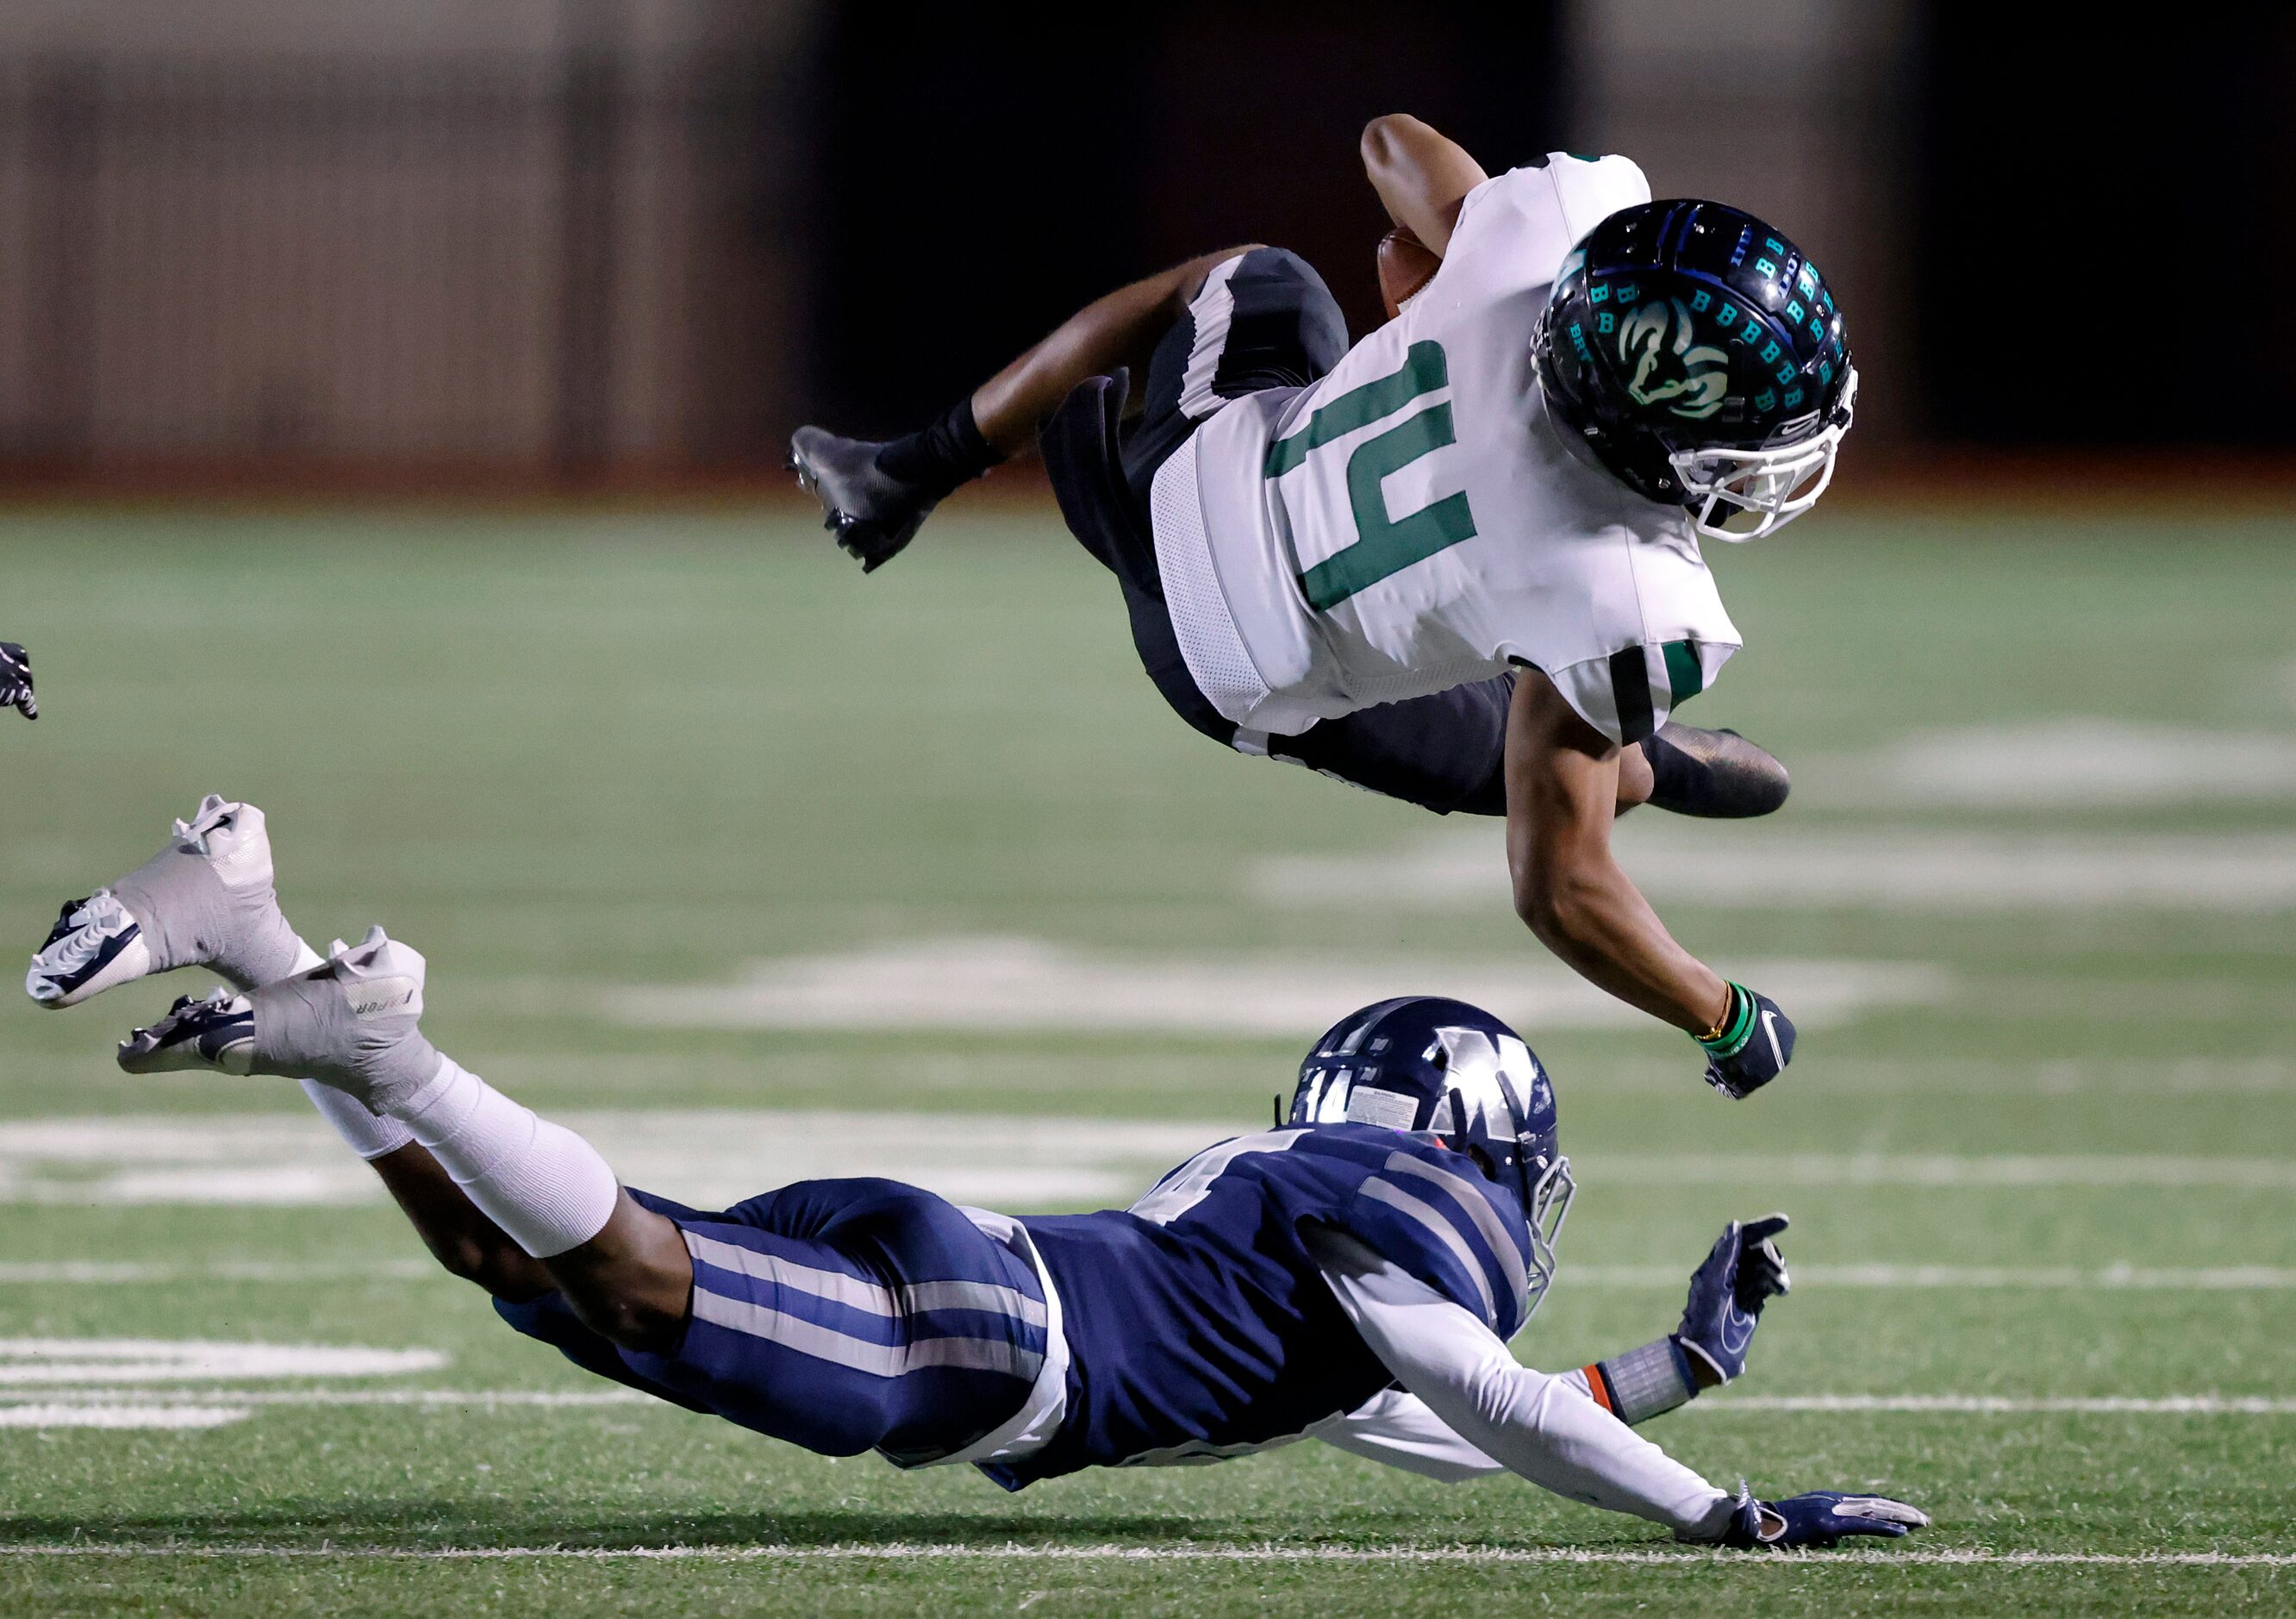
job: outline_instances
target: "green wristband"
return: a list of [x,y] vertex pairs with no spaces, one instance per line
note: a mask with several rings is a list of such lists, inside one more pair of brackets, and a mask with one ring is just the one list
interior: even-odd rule
[[1693,1037],[1711,1056],[1725,1059],[1734,1056],[1746,1046],[1754,1030],[1756,1020],[1756,1004],[1752,992],[1734,981],[1729,982],[1731,1003],[1720,1032],[1711,1039]]

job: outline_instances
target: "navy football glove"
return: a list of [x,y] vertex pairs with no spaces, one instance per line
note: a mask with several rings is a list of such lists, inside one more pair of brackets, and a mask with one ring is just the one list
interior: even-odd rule
[[37,719],[37,711],[28,653],[19,644],[0,642],[0,709],[13,707],[20,711],[27,719]]
[[1742,1375],[1759,1314],[1767,1300],[1790,1292],[1790,1277],[1774,1239],[1790,1225],[1786,1215],[1779,1213],[1751,1222],[1732,1221],[1691,1278],[1689,1299],[1675,1339],[1684,1351],[1710,1368],[1723,1384]]
[[1773,1000],[1732,982],[1731,1006],[1715,1036],[1697,1040],[1709,1056],[1704,1076],[1709,1083],[1734,1099],[1742,1099],[1778,1076],[1792,1059],[1796,1038],[1795,1027]]
[[1931,1520],[1918,1508],[1890,1498],[1832,1492],[1814,1492],[1772,1502],[1757,1500],[1742,1492],[1737,1511],[1720,1543],[1735,1549],[1814,1548],[1832,1549],[1845,1538],[1862,1536],[1903,1538],[1913,1529],[1928,1527]]

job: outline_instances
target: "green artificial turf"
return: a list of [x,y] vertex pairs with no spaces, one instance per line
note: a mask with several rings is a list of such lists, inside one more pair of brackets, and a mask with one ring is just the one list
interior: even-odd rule
[[[1815,1028],[1781,1086],[1740,1106],[1706,1091],[1687,1043],[1664,1028],[1525,1030],[1555,1073],[1581,1188],[1554,1296],[1517,1349],[1559,1368],[1665,1330],[1685,1275],[1725,1219],[1786,1207],[1801,1285],[1765,1322],[1749,1380],[1649,1430],[1718,1482],[1898,1492],[1936,1515],[1919,1557],[1718,1558],[1506,1480],[1447,1488],[1307,1445],[1218,1467],[1083,1475],[1008,1496],[972,1474],[820,1459],[683,1412],[638,1404],[270,1404],[203,1430],[0,1426],[0,1612],[1447,1612],[1474,1606],[1773,1614],[2284,1612],[2296,1604],[2290,1534],[2296,1502],[2296,920],[2285,903],[2123,903],[1878,908],[1861,902],[1664,906],[1684,941],[1717,959],[1850,961],[1937,974],[1942,999]],[[794,516],[14,516],[0,530],[0,634],[33,647],[44,717],[0,716],[0,938],[37,946],[58,905],[133,865],[208,790],[267,810],[288,911],[315,942],[381,921],[428,954],[436,1041],[541,1110],[833,1109],[1259,1123],[1311,1036],[636,1027],[610,1010],[629,985],[726,983],[750,961],[931,938],[1018,936],[1123,961],[1280,952],[1539,962],[1507,907],[1496,827],[1461,826],[1210,745],[1166,712],[1131,657],[1113,588],[1043,516],[956,506],[898,564],[866,579]],[[1810,772],[1778,825],[1888,841],[1894,835],[2267,838],[2296,834],[2284,792],[1983,804],[1828,795],[1824,766],[1931,732],[2084,719],[2213,736],[2296,739],[2285,532],[2260,525],[1839,519],[1715,558],[1747,647],[1687,719],[1744,729]],[[604,1390],[499,1325],[474,1290],[419,1270],[420,1247],[387,1208],[74,1201],[62,1163],[32,1193],[0,1179],[0,1338],[212,1339],[432,1349],[447,1364],[413,1376],[262,1383],[268,1393]],[[188,984],[137,984],[65,1015],[0,1002],[0,1137],[29,1121],[299,1112],[293,1087],[258,1079],[121,1077],[110,1042]],[[1253,884],[1263,862],[1301,854],[1374,861],[1482,834],[1492,850],[1488,900],[1398,907],[1346,892],[1280,904]],[[1998,1397],[1999,1410],[1775,1409],[1734,1401],[1833,1394]],[[2036,1399],[2192,1396],[2280,1401],[2266,1411],[2034,1410]],[[1870,1286],[1869,1265],[1999,1272],[1985,1286]],[[1924,1184],[1920,1160],[2038,1167],[2037,1173]],[[246,1380],[139,1392],[226,1405]],[[57,1280],[80,1263],[156,1267],[139,1279]],[[0,1363],[0,1411],[39,1396]],[[1739,1166],[1669,1181],[1654,1160]],[[2104,1286],[2115,1264],[2158,1273],[2153,1286]]]

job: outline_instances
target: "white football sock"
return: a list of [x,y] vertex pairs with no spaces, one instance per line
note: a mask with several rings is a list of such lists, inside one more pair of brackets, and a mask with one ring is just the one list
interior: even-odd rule
[[316,1081],[306,1079],[299,1081],[306,1095],[335,1131],[362,1159],[372,1161],[414,1142],[414,1133],[398,1119],[373,1114],[364,1105],[344,1092]]
[[[372,1161],[414,1142],[412,1130],[397,1120],[375,1114],[345,1092],[307,1078],[300,1082],[303,1090],[321,1115],[361,1159]],[[299,974],[321,966],[324,959],[299,935],[294,935],[295,959],[283,976]]]
[[541,1118],[443,1056],[436,1076],[393,1111],[483,1212],[533,1257],[546,1258],[566,1252],[596,1236],[613,1213],[620,1195],[618,1177],[594,1148],[578,1134]]

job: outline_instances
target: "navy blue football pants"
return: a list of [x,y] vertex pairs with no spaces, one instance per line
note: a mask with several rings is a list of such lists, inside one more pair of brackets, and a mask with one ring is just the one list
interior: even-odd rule
[[894,1180],[860,1179],[799,1182],[710,1214],[633,1189],[634,1199],[677,1223],[693,1262],[693,1306],[680,1344],[662,1355],[622,1349],[582,1325],[558,1293],[520,1304],[496,1301],[496,1311],[517,1330],[552,1344],[586,1370],[823,1454],[840,1456],[876,1450],[898,1465],[916,1466],[955,1454],[1013,1418],[1028,1397],[1046,1352],[1046,1311],[1042,1286],[1030,1267],[941,1197]]

